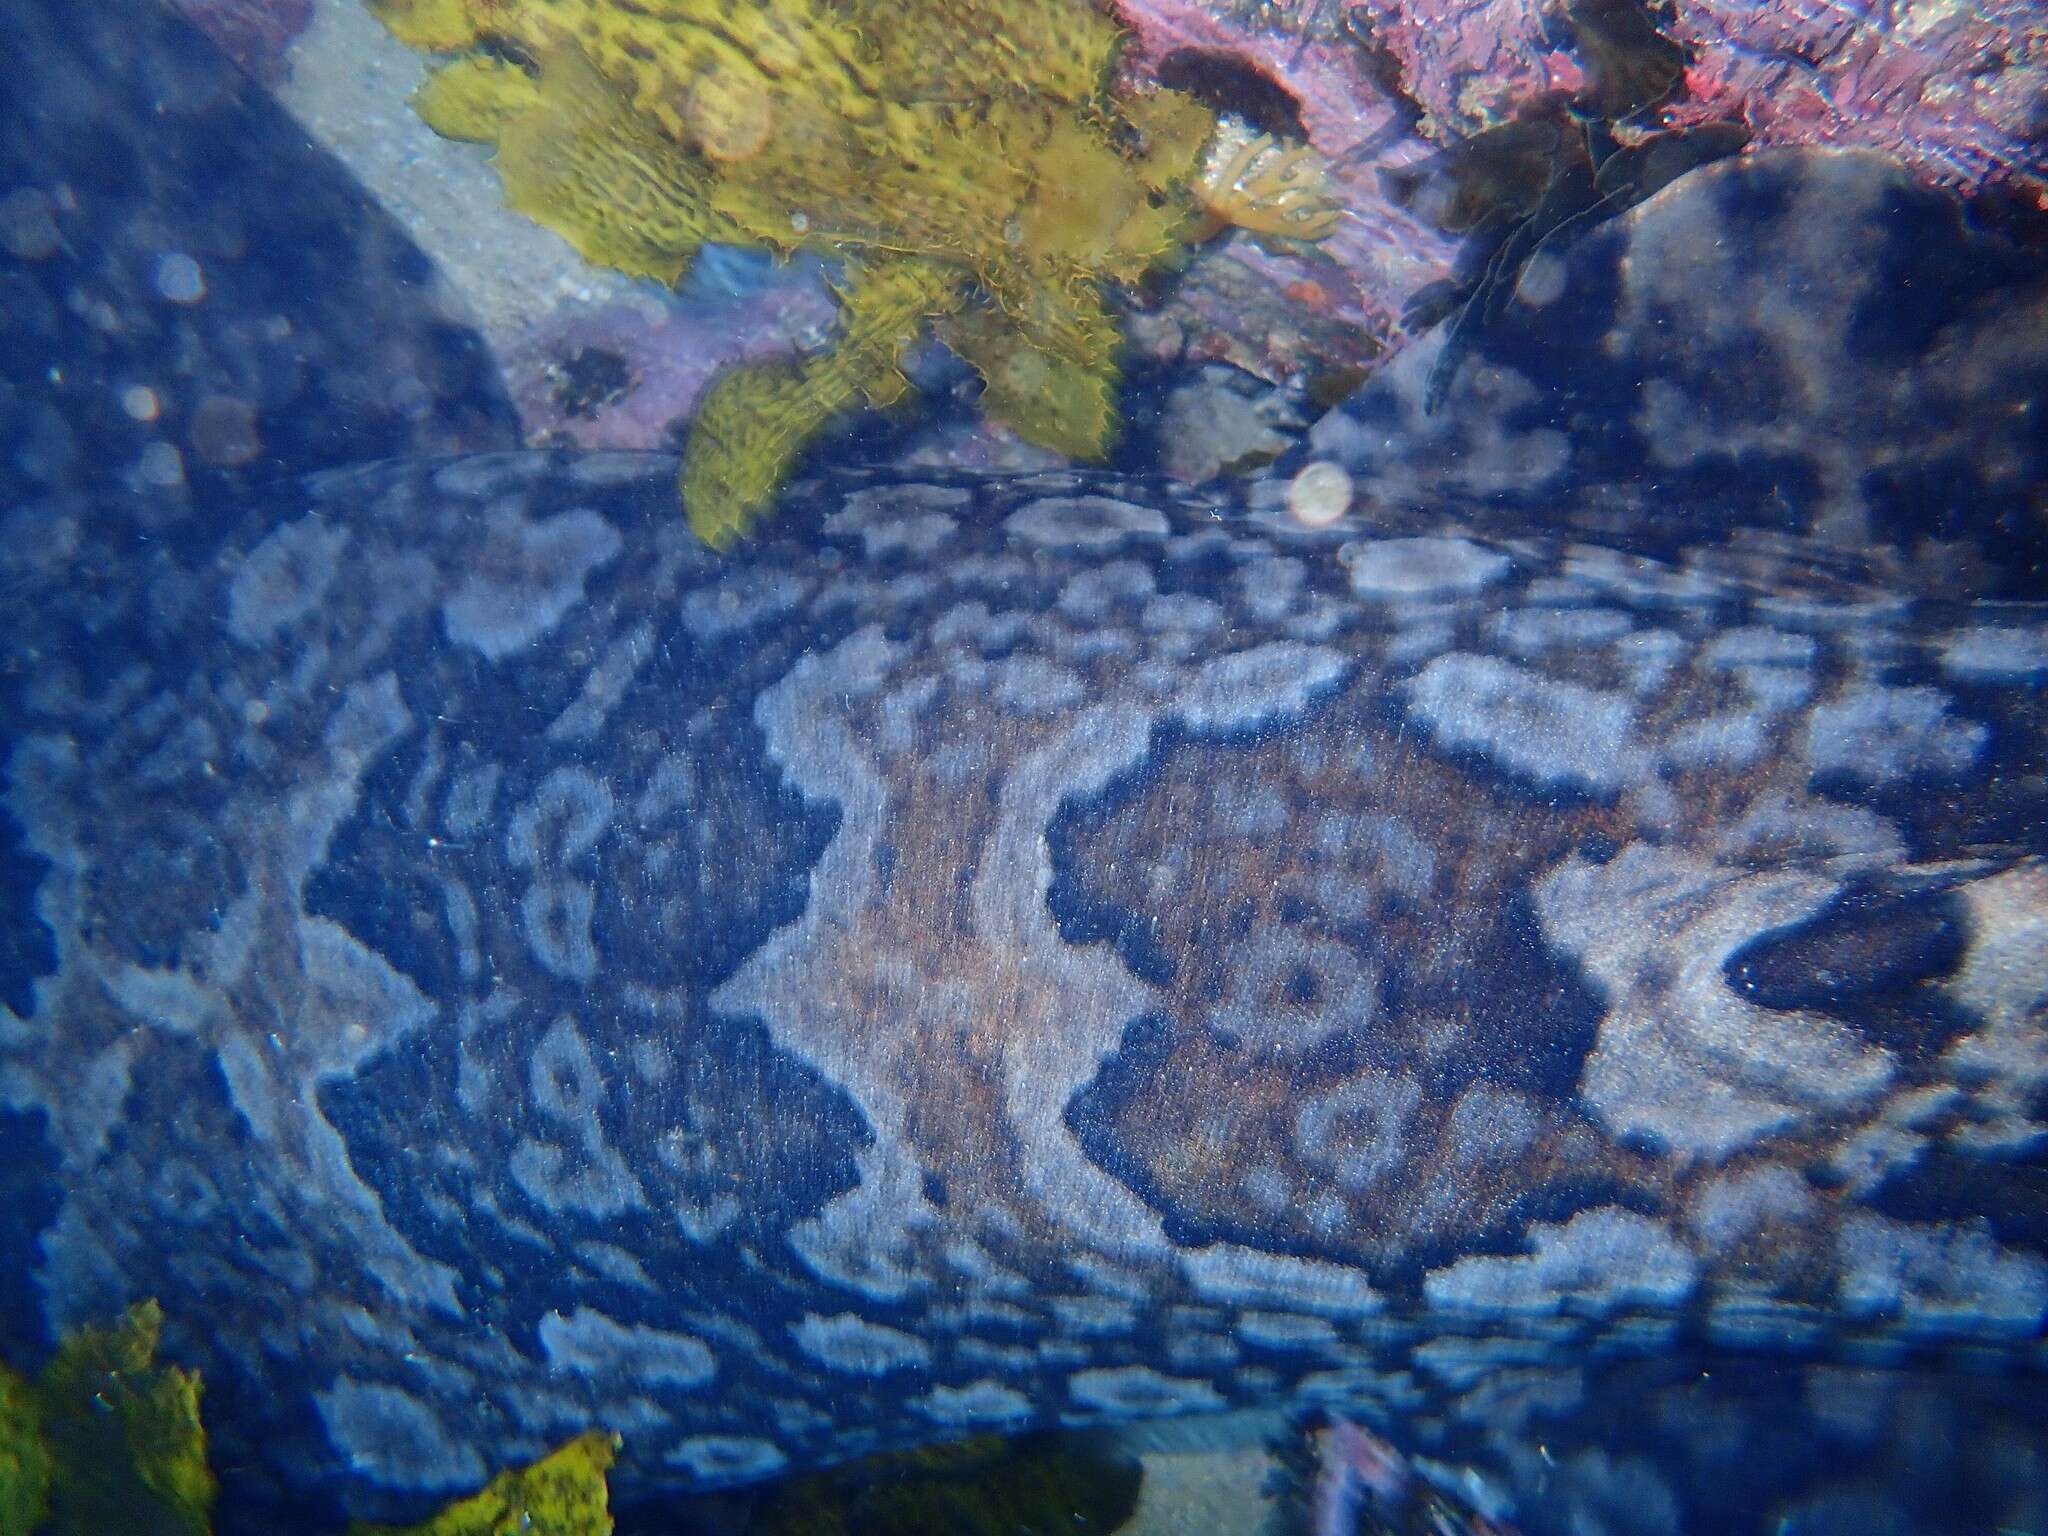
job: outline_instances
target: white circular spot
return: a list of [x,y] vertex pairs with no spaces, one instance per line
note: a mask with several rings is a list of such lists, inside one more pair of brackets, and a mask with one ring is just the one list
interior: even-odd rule
[[175,303],[192,304],[203,298],[207,290],[201,266],[191,257],[181,252],[164,254],[158,261],[155,274],[156,287],[162,297]]
[[132,419],[139,422],[155,421],[160,411],[160,403],[156,392],[148,386],[137,384],[124,389],[121,396],[122,409]]
[[1298,522],[1310,528],[1328,527],[1349,511],[1353,496],[1353,482],[1342,466],[1330,461],[1318,461],[1307,466],[1295,475],[1288,488],[1287,507],[1289,514]]
[[810,227],[810,222],[807,215],[800,210],[792,212],[789,219],[792,230],[798,234],[807,233]]

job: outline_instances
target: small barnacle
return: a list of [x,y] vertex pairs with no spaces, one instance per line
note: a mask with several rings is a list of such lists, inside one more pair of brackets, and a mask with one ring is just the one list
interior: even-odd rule
[[1220,118],[1201,171],[1191,187],[1195,197],[1217,228],[1232,226],[1258,234],[1302,240],[1322,240],[1335,229],[1340,211],[1329,195],[1325,162],[1312,148],[1257,131],[1233,116]]

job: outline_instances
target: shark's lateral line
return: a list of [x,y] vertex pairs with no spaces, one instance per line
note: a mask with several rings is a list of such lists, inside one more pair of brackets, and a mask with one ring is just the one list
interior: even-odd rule
[[[716,558],[679,525],[666,458],[502,453],[504,416],[467,339],[403,286],[404,248],[354,192],[164,18],[3,1],[46,69],[0,116],[5,224],[5,754],[0,971],[0,1280],[10,1349],[154,1294],[175,1356],[201,1368],[231,1501],[328,1496],[365,1515],[399,1515],[594,1424],[622,1432],[621,1496],[734,1483],[925,1436],[1297,1400],[1366,1415],[1542,1532],[2039,1528],[2048,1283],[2048,610],[2042,606],[2039,275],[1864,156],[1766,156],[1695,174],[1588,238],[1468,356],[1442,413],[1420,410],[1430,354],[1401,361],[1313,432],[1308,455],[1347,467],[1360,503],[1332,528],[1287,513],[1289,464],[1239,494],[1102,474],[969,479],[895,469],[817,469],[766,538]],[[256,175],[288,180],[333,249],[229,238]],[[214,397],[252,401],[266,459],[207,458]],[[169,171],[228,123],[244,146],[204,198]],[[150,423],[101,401],[139,383],[167,403]],[[1962,1447],[1953,1477],[1907,1451],[1930,1433]]]

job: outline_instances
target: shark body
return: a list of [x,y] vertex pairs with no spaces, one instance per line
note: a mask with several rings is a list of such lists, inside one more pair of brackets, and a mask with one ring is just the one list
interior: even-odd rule
[[[769,535],[721,558],[689,539],[661,456],[434,451],[508,443],[501,399],[374,211],[163,17],[68,21],[10,0],[50,82],[12,111],[13,248],[5,788],[9,922],[0,1081],[11,1167],[0,1261],[17,1345],[155,1294],[252,1498],[330,1499],[364,1515],[403,1514],[596,1423],[622,1432],[621,1497],[722,1486],[939,1435],[1298,1401],[1366,1418],[1470,1476],[1527,1529],[1639,1531],[2022,1528],[2042,1521],[2048,1298],[2048,612],[2039,601],[2041,288],[2024,263],[1864,156],[1769,156],[1703,171],[1537,268],[1438,414],[1420,410],[1431,351],[1398,362],[1261,482],[1217,493],[1100,472],[993,477],[830,467],[793,486]],[[263,210],[226,194],[254,175],[288,177],[327,224],[294,255],[220,231]],[[188,187],[227,121],[256,149],[195,207]],[[1307,466],[1343,469],[1354,503],[1335,524],[1301,516]],[[69,167],[49,148],[82,111],[96,134]],[[1929,1436],[1964,1447],[1953,1472],[1914,1460]],[[223,451],[247,399],[263,450]],[[144,171],[95,185],[113,142]]]

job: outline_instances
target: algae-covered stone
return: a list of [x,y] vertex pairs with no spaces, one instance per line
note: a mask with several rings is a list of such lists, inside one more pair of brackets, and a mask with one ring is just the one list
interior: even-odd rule
[[613,1529],[606,1476],[620,1442],[615,1434],[592,1430],[574,1438],[536,1463],[500,1474],[476,1495],[456,1502],[426,1522],[403,1528],[359,1523],[351,1528],[352,1536],[498,1536],[501,1532],[524,1536],[609,1536]]

